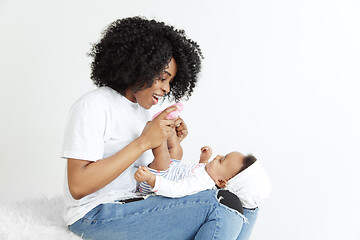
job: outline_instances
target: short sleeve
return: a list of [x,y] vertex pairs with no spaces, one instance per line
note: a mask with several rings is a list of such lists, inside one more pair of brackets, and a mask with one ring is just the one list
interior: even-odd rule
[[104,152],[104,137],[107,124],[106,109],[105,104],[100,101],[96,101],[96,99],[81,99],[74,104],[70,110],[65,128],[62,151],[60,155],[64,158],[70,158],[95,161],[103,158]]

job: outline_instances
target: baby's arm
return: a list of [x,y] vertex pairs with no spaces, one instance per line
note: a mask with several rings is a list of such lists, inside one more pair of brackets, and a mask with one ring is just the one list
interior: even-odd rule
[[208,161],[212,154],[212,150],[211,147],[207,146],[203,147],[202,146],[201,151],[200,159],[199,163],[208,163]]
[[148,168],[141,166],[140,166],[134,175],[136,181],[141,182],[147,182],[153,189],[155,185],[156,176],[153,173],[152,174]]
[[177,181],[166,180],[165,178],[159,176],[155,176],[147,167],[140,166],[134,175],[135,179],[139,182],[147,182],[151,187],[154,192],[158,195],[175,198],[193,194],[201,191],[213,188],[215,184],[213,180],[209,177],[205,171],[201,172],[201,176],[197,174],[192,174],[188,176],[181,180]]

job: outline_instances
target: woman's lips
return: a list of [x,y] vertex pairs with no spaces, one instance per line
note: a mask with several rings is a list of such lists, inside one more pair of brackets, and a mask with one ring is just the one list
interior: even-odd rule
[[164,97],[164,95],[154,94],[153,93],[152,97],[154,105],[158,103],[160,99]]
[[152,98],[154,106],[155,105],[157,104],[159,100],[157,96],[153,95]]

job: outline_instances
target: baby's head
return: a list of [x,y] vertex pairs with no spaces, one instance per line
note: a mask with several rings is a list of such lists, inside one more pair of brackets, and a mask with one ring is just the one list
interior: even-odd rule
[[212,161],[205,166],[205,169],[209,175],[214,181],[217,186],[221,188],[224,188],[229,180],[236,175],[241,172],[254,163],[257,159],[252,155],[244,155],[239,152],[232,152],[224,156],[219,155],[215,157]]

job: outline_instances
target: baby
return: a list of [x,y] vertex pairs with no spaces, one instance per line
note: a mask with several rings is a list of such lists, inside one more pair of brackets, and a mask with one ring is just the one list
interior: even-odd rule
[[[165,171],[158,171],[141,166],[134,175],[136,180],[143,183],[140,184],[140,192],[148,194],[151,189],[155,194],[170,197],[180,197],[196,193],[204,190],[213,189],[217,186],[219,188],[225,188],[229,180],[239,173],[241,172],[254,163],[256,160],[255,156],[249,155],[245,156],[238,152],[233,152],[229,153],[225,156],[217,155],[210,163],[208,162],[212,151],[210,147],[202,147],[199,163],[191,165],[184,165],[175,160],[170,161],[174,156],[169,153],[169,159],[165,159],[169,164],[169,168]],[[178,149],[175,151],[171,151],[172,146],[168,151],[164,146],[161,146],[154,150],[154,161],[148,167],[161,165],[157,163],[167,153],[176,152],[176,153],[183,152]],[[143,182],[146,182],[151,188],[147,187]],[[161,152],[160,153],[160,148],[167,151]]]
[[235,194],[240,200],[242,206],[248,209],[256,209],[260,203],[270,195],[271,191],[271,185],[266,172],[259,161],[252,155],[244,155],[238,152],[232,152],[224,156],[218,155],[209,163],[208,161],[212,154],[212,150],[209,146],[201,148],[201,153],[199,162],[191,165],[180,164],[183,154],[183,150],[178,139],[174,126],[173,130],[174,134],[170,137],[158,147],[152,150],[154,157],[153,162],[148,165],[149,168],[142,166],[139,167],[134,175],[135,179],[139,182],[139,191],[145,195],[152,193],[169,197],[180,197],[193,194],[201,191],[216,188],[224,188]]
[[183,152],[174,128],[174,134],[159,146],[153,150],[154,158],[153,162],[148,165],[149,168],[142,166],[139,167],[134,175],[135,179],[140,182],[139,191],[144,194],[155,193],[155,194],[173,198],[193,194],[202,191],[215,188],[226,188],[217,191],[216,196],[219,202],[230,208],[235,210],[244,216],[246,224],[244,224],[238,239],[248,239],[251,233],[257,217],[258,209],[259,204],[271,194],[271,185],[265,170],[257,159],[251,155],[244,155],[238,152],[232,152],[224,156],[217,155],[210,163],[208,161],[212,154],[211,147],[202,147],[199,163],[191,165],[179,164],[182,158]]
[[[201,153],[199,163],[191,165],[180,164],[183,155],[183,151],[177,136],[174,125],[173,130],[174,134],[165,141],[158,147],[152,150],[154,157],[153,162],[149,164],[149,168],[140,166],[134,176],[137,181],[140,182],[139,191],[144,194],[153,193],[169,197],[180,197],[196,193],[203,190],[212,189],[216,186],[219,188],[224,188],[229,180],[236,175],[244,170],[255,162],[256,158],[251,155],[245,156],[238,152],[232,152],[224,156],[218,155],[209,163],[208,161],[212,154],[211,147],[205,147],[201,148]],[[183,108],[181,104],[181,110]]]

